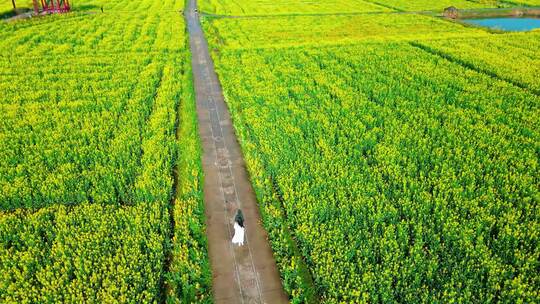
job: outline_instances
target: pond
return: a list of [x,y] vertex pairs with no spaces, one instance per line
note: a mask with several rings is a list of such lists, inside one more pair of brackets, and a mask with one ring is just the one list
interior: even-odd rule
[[468,23],[491,28],[499,30],[510,31],[529,31],[540,27],[540,18],[524,17],[503,17],[501,18],[488,18],[466,19],[462,20]]

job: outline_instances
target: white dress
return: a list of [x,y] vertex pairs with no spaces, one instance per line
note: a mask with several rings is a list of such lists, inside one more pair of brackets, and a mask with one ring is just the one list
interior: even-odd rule
[[236,221],[234,224],[234,228],[235,232],[232,241],[233,244],[237,244],[241,246],[243,246],[244,240],[244,232],[245,228],[241,227]]

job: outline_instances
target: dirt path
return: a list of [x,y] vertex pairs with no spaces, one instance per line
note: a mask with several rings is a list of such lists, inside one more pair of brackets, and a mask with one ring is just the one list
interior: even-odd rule
[[[213,277],[213,291],[215,303],[287,303],[288,299],[283,289],[277,268],[267,238],[266,232],[261,225],[257,202],[248,176],[240,147],[237,141],[228,111],[209,53],[207,43],[201,28],[198,16],[195,12],[196,0],[190,0],[185,12],[189,33],[199,126],[199,130],[203,147],[204,193],[207,221],[207,234],[209,245],[209,254]],[[237,208],[241,208],[245,216],[246,240],[243,247],[233,246],[231,242],[233,231],[233,218]]]

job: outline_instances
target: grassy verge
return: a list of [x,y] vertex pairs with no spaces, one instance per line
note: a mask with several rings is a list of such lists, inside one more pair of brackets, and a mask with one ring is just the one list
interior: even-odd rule
[[178,108],[177,149],[178,154],[176,161],[178,180],[172,214],[174,224],[169,271],[166,276],[167,295],[166,299],[167,303],[189,303],[193,302],[204,303],[211,303],[211,275],[207,252],[206,228],[202,188],[203,180],[201,161],[201,148],[198,134],[195,101],[191,67],[191,58],[188,54],[182,75],[177,75],[184,80],[181,101]]

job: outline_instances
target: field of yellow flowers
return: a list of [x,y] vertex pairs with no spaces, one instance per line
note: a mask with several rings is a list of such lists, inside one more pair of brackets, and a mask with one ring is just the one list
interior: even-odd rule
[[539,188],[540,99],[536,66],[540,63],[538,31],[523,33],[494,33],[425,15],[407,14],[361,14],[352,16],[277,16],[261,18],[205,18],[205,29],[210,41],[216,66],[259,200],[264,220],[285,285],[294,302],[309,302],[318,297],[323,303],[533,302],[539,301],[537,270],[540,253],[538,246],[540,223],[538,219]]
[[[197,135],[190,60],[183,19],[177,12],[184,4],[178,1],[162,2],[143,0],[108,3],[104,13],[73,12],[68,14],[0,24],[0,90],[2,94],[0,111],[0,303],[46,302],[93,303],[129,302],[149,303],[164,299],[205,302],[210,300],[210,277],[204,232],[199,143]],[[177,176],[174,188],[173,168]],[[113,11],[121,6],[124,11]]]

